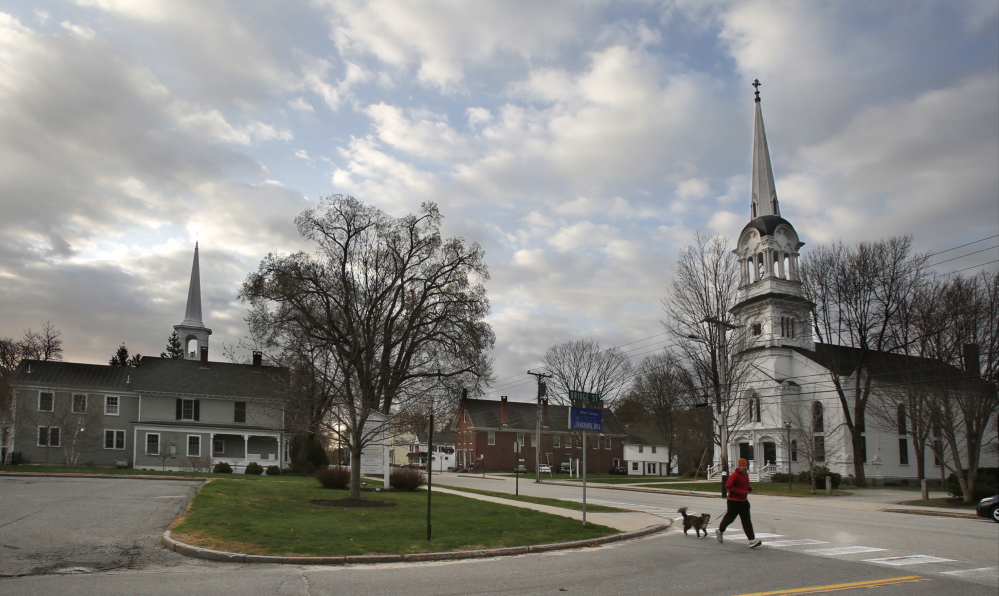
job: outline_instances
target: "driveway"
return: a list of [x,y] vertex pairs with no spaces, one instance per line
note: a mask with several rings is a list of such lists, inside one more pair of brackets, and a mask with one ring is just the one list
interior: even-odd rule
[[201,485],[201,481],[157,480],[118,478],[87,478],[0,476],[0,577],[58,573],[83,573],[123,568],[134,569],[154,565],[174,565],[183,563],[184,558],[164,549],[158,544],[163,530],[181,512]]

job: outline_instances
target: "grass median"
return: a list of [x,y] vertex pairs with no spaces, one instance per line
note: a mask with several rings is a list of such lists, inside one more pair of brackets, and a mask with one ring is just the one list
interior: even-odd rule
[[195,496],[188,511],[171,529],[175,539],[194,545],[220,550],[252,554],[294,556],[334,556],[471,550],[591,539],[618,533],[613,529],[545,513],[442,493],[434,493],[432,499],[432,540],[427,540],[427,494],[424,490],[412,492],[363,492],[364,500],[393,503],[384,507],[335,507],[313,504],[313,500],[338,500],[347,498],[347,492],[322,488],[312,479],[283,482],[247,482],[234,479],[214,479]]

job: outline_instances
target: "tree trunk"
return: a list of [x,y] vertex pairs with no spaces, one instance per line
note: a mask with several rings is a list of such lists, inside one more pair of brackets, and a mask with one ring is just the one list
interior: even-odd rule
[[857,487],[867,487],[864,465],[863,448],[864,437],[860,429],[861,427],[856,426],[851,429],[851,441],[854,460],[854,472]]
[[361,448],[359,442],[359,438],[353,437],[351,443],[351,462],[350,486],[349,498],[354,499],[361,499]]

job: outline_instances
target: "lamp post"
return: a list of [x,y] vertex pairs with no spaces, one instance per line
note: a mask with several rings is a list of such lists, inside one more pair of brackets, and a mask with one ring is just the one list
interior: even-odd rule
[[792,489],[791,460],[791,421],[785,421],[784,425],[787,431],[787,446],[788,468],[788,473],[789,491],[793,490]]

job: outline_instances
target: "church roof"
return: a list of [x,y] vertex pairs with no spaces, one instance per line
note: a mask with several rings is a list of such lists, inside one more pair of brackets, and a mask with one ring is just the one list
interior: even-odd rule
[[[881,384],[946,383],[965,382],[970,376],[963,370],[940,360],[903,354],[873,351],[839,345],[816,343],[814,351],[794,346],[786,346],[841,376],[851,376],[862,365],[874,375],[876,381]],[[987,382],[975,377],[972,382],[978,384]]]
[[755,218],[748,223],[743,229],[740,236],[750,229],[756,229],[762,237],[768,236],[772,236],[775,232],[778,226],[785,225],[794,230],[793,226],[785,219],[776,215],[764,215]]
[[184,320],[180,326],[187,327],[203,328],[205,327],[202,317],[200,280],[199,253],[199,248],[196,242],[189,287],[189,291]]

